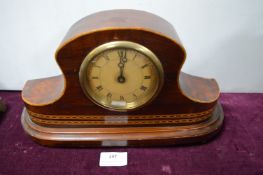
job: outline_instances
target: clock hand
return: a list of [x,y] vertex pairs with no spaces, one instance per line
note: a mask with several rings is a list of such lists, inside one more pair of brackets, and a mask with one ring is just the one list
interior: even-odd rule
[[119,63],[118,65],[120,69],[120,75],[118,77],[118,82],[120,83],[124,83],[125,81],[125,77],[123,75],[123,67],[124,69],[123,65],[125,64]]
[[125,64],[127,61],[126,55],[126,51],[118,51],[119,59],[120,57],[120,63],[119,61],[118,66],[120,69],[120,75],[118,77],[118,82],[120,83],[124,83],[126,79],[125,78],[123,75],[123,72]]

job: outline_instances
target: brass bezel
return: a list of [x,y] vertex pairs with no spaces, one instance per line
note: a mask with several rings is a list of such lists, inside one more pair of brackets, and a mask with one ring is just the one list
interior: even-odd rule
[[[134,42],[126,41],[113,41],[101,45],[95,48],[89,53],[87,55],[84,59],[80,67],[79,74],[79,79],[81,87],[84,93],[91,101],[100,106],[104,108],[109,110],[116,111],[124,112],[134,110],[142,107],[150,103],[159,93],[163,85],[164,77],[164,73],[162,65],[160,61],[154,53],[147,48],[140,44]],[[88,65],[92,60],[94,58],[100,53],[110,49],[114,49],[116,48],[124,48],[133,49],[148,57],[152,62],[156,69],[158,74],[158,76],[157,80],[159,80],[157,89],[156,89],[151,97],[146,99],[144,97],[139,103],[131,104],[128,108],[127,106],[123,107],[115,107],[107,105],[103,100],[99,99],[98,99],[93,90],[89,87],[88,82],[87,76],[86,74]]]

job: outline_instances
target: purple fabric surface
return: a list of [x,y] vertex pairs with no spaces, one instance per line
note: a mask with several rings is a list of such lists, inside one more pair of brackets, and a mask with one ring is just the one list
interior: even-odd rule
[[[148,175],[188,174],[203,175],[208,174],[221,175],[226,174],[237,175],[258,175],[263,174],[263,94],[240,94],[228,93],[222,94],[220,99],[225,113],[225,124],[222,133],[215,139],[206,144],[201,145],[147,148],[84,148],[80,149],[72,148],[50,148],[41,146],[33,142],[24,132],[21,126],[20,117],[22,111],[23,105],[19,92],[8,92],[0,91],[0,96],[2,96],[8,107],[8,111],[0,117],[0,175],[11,174],[27,175],[72,174],[85,175],[90,174],[94,175],[99,174],[125,174]],[[123,167],[99,167],[99,157],[101,151],[124,151],[128,152],[128,165]]]

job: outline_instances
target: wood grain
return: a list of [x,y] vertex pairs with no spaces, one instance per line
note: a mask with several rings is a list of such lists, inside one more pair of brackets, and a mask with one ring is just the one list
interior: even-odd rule
[[[74,145],[81,143],[82,136],[86,138],[86,142],[91,145],[96,144],[101,145],[103,141],[108,138],[115,140],[125,140],[130,143],[126,145],[136,145],[158,143],[162,144],[163,140],[171,144],[205,139],[217,133],[222,125],[223,121],[223,110],[219,108],[218,100],[220,92],[217,82],[213,79],[208,79],[195,76],[180,72],[186,58],[186,52],[177,34],[172,25],[162,18],[150,13],[136,10],[111,10],[93,14],[82,19],[76,23],[71,27],[58,48],[55,54],[55,58],[62,72],[62,75],[42,79],[30,80],[26,83],[22,92],[22,97],[28,112],[24,112],[22,118],[22,122],[25,129],[34,139],[43,144],[54,145],[62,143]],[[80,66],[87,54],[98,46],[113,41],[131,41],[142,45],[150,50],[159,58],[164,70],[164,84],[158,96],[149,104],[137,110],[126,112],[117,112],[107,110],[96,105],[85,96],[79,82],[79,74]],[[67,140],[68,135],[63,134],[59,138],[58,133],[61,129],[70,135],[71,140]],[[111,116],[114,120],[109,122],[105,116]],[[107,133],[108,129],[112,129],[114,134]],[[126,135],[121,134],[123,129],[129,134]],[[74,129],[84,134],[82,135],[77,134]],[[125,116],[126,123],[123,123],[123,118],[120,116]],[[164,134],[159,130],[167,130]],[[149,132],[146,135],[142,131]]]
[[105,128],[74,128],[68,127],[60,128],[44,127],[36,124],[30,120],[28,113],[24,109],[22,116],[22,123],[23,127],[28,134],[37,142],[43,145],[50,146],[56,146],[63,147],[67,146],[71,147],[82,146],[89,146],[87,147],[99,146],[159,146],[181,144],[197,143],[202,142],[204,143],[213,137],[219,132],[222,127],[224,118],[223,113],[221,106],[218,103],[210,119],[205,122],[200,123],[188,126],[165,126],[143,127]]

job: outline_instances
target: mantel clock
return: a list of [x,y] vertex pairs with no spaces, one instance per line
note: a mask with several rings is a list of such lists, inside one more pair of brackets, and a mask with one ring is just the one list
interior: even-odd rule
[[92,14],[80,20],[71,27],[55,53],[55,58],[63,74],[57,76],[27,81],[22,92],[22,96],[25,106],[21,119],[24,130],[36,141],[43,145],[56,146],[138,146],[167,145],[207,141],[219,131],[223,123],[223,112],[218,100],[220,92],[215,79],[208,79],[190,75],[180,71],[186,57],[186,52],[173,26],[165,20],[153,14],[135,10],[111,10]]

